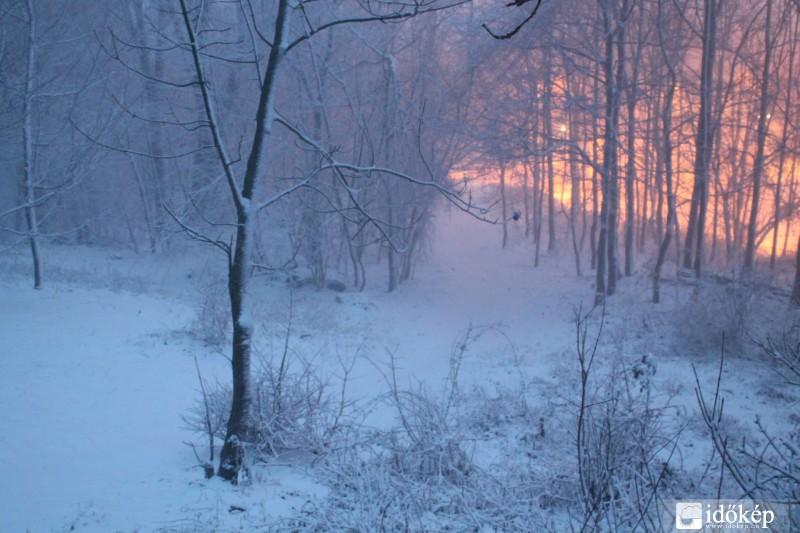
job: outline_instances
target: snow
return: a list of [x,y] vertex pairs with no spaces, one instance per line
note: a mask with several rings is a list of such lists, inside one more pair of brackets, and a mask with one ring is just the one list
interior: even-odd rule
[[[57,285],[36,292],[16,283],[0,288],[0,374],[0,404],[6,429],[0,437],[0,458],[5,470],[0,484],[3,531],[44,531],[74,528],[78,531],[129,531],[141,526],[150,531],[223,506],[219,493],[227,488],[214,481],[205,481],[190,450],[182,441],[194,441],[181,419],[197,397],[198,385],[193,357],[195,350],[206,372],[224,375],[224,365],[201,351],[174,326],[185,327],[195,314],[187,305],[151,296]],[[268,497],[273,490],[267,485],[260,495]]]
[[[182,452],[173,445],[182,438],[178,413],[188,406],[189,396],[167,394],[171,391],[192,392],[189,354],[177,358],[168,338],[168,323],[185,320],[190,310],[148,297],[104,291],[56,288],[33,292],[26,288],[10,287],[2,289],[4,306],[0,310],[0,330],[3,378],[0,396],[7,426],[0,453],[5,469],[3,493],[15,496],[3,500],[3,514],[9,531],[24,531],[33,516],[41,524],[58,525],[82,513],[102,512],[107,523],[121,525],[131,522],[133,509],[117,504],[122,501],[138,502],[142,473],[174,470],[176,465],[186,467]],[[149,487],[153,503],[171,491],[176,479],[167,480]]]
[[[190,432],[181,418],[200,397],[195,358],[206,382],[230,379],[226,359],[190,335],[197,312],[196,288],[213,276],[213,262],[220,258],[145,258],[82,248],[48,247],[44,260],[58,258],[44,289],[34,292],[20,270],[25,256],[5,258],[0,269],[0,411],[5,428],[0,434],[0,513],[3,531],[168,531],[207,527],[252,528],[288,514],[324,492],[307,469],[297,467],[289,457],[256,472],[252,484],[235,488],[216,479],[206,480],[188,443],[195,443],[202,458],[207,454],[202,437]],[[572,257],[566,252],[547,255],[543,267],[533,269],[530,247],[523,242],[520,224],[511,226],[512,244],[508,250],[500,250],[500,229],[455,212],[439,215],[439,228],[427,262],[419,267],[415,277],[390,295],[383,290],[379,268],[369,272],[371,285],[364,293],[299,291],[295,294],[292,349],[334,375],[341,370],[336,354],[357,359],[347,394],[364,401],[387,391],[381,372],[392,352],[397,358],[403,384],[420,380],[436,388],[445,382],[452,345],[472,324],[482,335],[466,351],[461,371],[465,383],[512,388],[521,378],[534,385],[531,400],[556,415],[556,425],[567,423],[569,405],[552,401],[570,395],[576,384],[574,308],[592,302],[591,276],[575,277]],[[668,346],[664,324],[682,301],[678,291],[666,295],[668,302],[656,309],[646,303],[649,285],[632,279],[606,312],[607,353],[636,358],[652,352],[662,390],[695,426],[684,459],[687,468],[702,468],[709,456],[697,419],[691,361],[699,369],[706,388],[714,385],[716,360],[712,357],[694,359]],[[785,426],[792,397],[783,402],[768,396],[771,379],[756,360],[736,359],[725,372],[723,388],[729,398],[726,409],[746,423],[758,412],[773,428]],[[246,316],[263,335],[258,341],[262,350],[279,350],[286,321],[287,288],[280,282],[259,280],[253,284],[264,320]]]

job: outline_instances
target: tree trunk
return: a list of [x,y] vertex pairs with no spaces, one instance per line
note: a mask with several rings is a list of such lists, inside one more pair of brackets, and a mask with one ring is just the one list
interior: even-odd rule
[[502,247],[504,250],[507,246],[508,240],[508,227],[506,182],[505,169],[505,163],[501,161],[500,164],[500,188],[502,216]]
[[548,204],[548,243],[547,250],[552,251],[556,249],[555,210],[555,189],[554,185],[555,177],[554,158],[552,149],[554,142],[553,134],[552,91],[553,84],[552,75],[552,64],[551,57],[548,53],[545,57],[545,72],[544,89],[543,112],[543,123],[544,135],[546,142],[546,167]]
[[703,264],[705,229],[709,175],[709,170],[714,140],[714,127],[712,123],[711,94],[713,83],[713,67],[716,44],[716,18],[717,6],[715,0],[704,0],[704,17],[702,38],[703,44],[701,69],[700,107],[695,147],[694,184],[684,247],[684,268],[694,268],[697,278],[701,275]]
[[232,356],[231,360],[233,389],[231,409],[228,421],[225,441],[220,454],[219,476],[237,484],[246,467],[245,458],[245,446],[251,436],[252,429],[251,410],[253,396],[251,380],[252,340],[253,327],[246,310],[246,304],[249,287],[249,267],[251,259],[253,220],[247,210],[240,210],[237,219],[238,225],[236,245],[229,271],[229,292],[233,330]]
[[[636,108],[639,96],[638,78],[639,74],[639,66],[643,45],[640,39],[635,48],[633,46],[630,55],[630,78],[627,82],[628,89],[627,98],[628,127],[627,132],[627,171],[625,179],[625,199],[626,200],[624,246],[625,259],[624,270],[625,276],[631,276],[633,272],[633,255],[635,243],[635,227],[637,219],[636,196],[637,171],[636,166]],[[620,40],[619,62],[622,67],[619,72],[624,74],[624,35]],[[638,26],[640,32],[644,24],[644,10],[639,8],[639,15]],[[627,12],[627,2],[623,8]],[[621,79],[621,85],[626,85]]]
[[[664,202],[663,179],[663,173],[665,165],[665,156],[661,149],[657,149],[656,154],[654,182],[653,186],[655,195],[655,230],[656,242],[662,242],[664,233]],[[657,133],[654,137],[655,147],[663,146],[663,139],[659,138],[661,134]],[[658,99],[656,104],[660,110],[662,104]]]
[[[606,109],[604,147],[604,186],[603,195],[604,206],[607,213],[604,218],[606,234],[605,240],[607,259],[607,282],[605,288],[605,295],[613,295],[616,291],[616,287],[619,271],[617,254],[619,199],[618,156],[621,83],[624,76],[625,48],[624,41],[625,36],[624,21],[616,20],[616,27],[613,32],[610,18],[613,13],[613,8],[606,11],[603,18],[608,20],[606,49],[607,55],[605,64],[606,84]],[[615,73],[613,56],[615,45],[617,53],[617,67]],[[625,0],[621,8],[621,12],[627,12],[629,3]]]
[[523,164],[523,201],[524,209],[525,237],[526,241],[530,236],[530,227],[531,223],[530,210],[529,183],[528,164],[526,160]]
[[[580,169],[574,156],[569,157],[568,167],[570,175],[570,218],[569,222],[574,254],[575,256],[576,275],[580,277],[582,275],[581,260],[582,242],[583,234],[579,240],[577,227],[579,214],[582,208],[582,199]],[[577,143],[577,124],[574,115],[574,110],[570,108],[567,115],[569,131],[569,137],[572,142]]]
[[[598,233],[600,225],[600,220],[599,216],[600,210],[600,179],[599,174],[593,165],[591,172],[592,211],[590,230],[590,268],[597,268],[597,259],[599,255],[598,249],[599,245],[598,240]],[[597,120],[593,116],[592,120],[593,124],[592,129],[593,160],[597,160],[598,153]]]
[[[796,189],[796,158],[793,157],[790,167],[789,176],[790,179],[789,184],[789,194],[788,203],[791,207],[795,205]],[[792,222],[791,214],[795,211],[793,209],[786,218],[786,229],[784,235],[782,247],[782,255],[786,255],[789,244],[789,237],[791,232]]]
[[796,270],[792,293],[790,300],[791,304],[797,307],[800,307],[800,237],[798,237],[797,249],[796,254]]
[[630,83],[632,87],[628,96],[628,134],[627,143],[628,147],[627,174],[625,180],[625,191],[626,199],[624,244],[625,262],[624,268],[625,276],[631,276],[633,272],[634,230],[636,210],[635,212],[634,200],[636,177],[635,144],[636,115],[637,82],[636,78],[638,69],[634,66]]
[[761,181],[765,164],[765,147],[768,130],[769,81],[772,46],[771,38],[772,0],[767,0],[766,7],[765,42],[764,60],[762,74],[757,135],[756,155],[754,161],[752,199],[748,228],[744,262],[743,267],[745,271],[753,271],[757,244],[759,206],[761,190]]
[[[592,215],[590,231],[590,268],[597,268],[597,259],[599,255],[598,246],[598,233],[600,225],[599,215],[600,211],[600,188],[598,172],[594,166],[592,166],[592,176],[591,180],[592,190]],[[591,120],[592,157],[593,161],[597,161],[599,153],[598,141],[599,137],[597,113],[592,113]],[[600,75],[598,71],[594,77],[593,92],[593,96],[592,101],[595,108],[599,108],[600,96],[599,83]]]
[[796,17],[790,15],[794,25],[790,22],[788,30],[790,37],[787,79],[791,81],[787,84],[784,111],[784,117],[781,140],[774,204],[775,211],[774,216],[773,237],[770,261],[770,268],[774,269],[776,262],[780,226],[782,214],[781,209],[783,180],[787,147],[789,136],[790,112],[792,108],[793,92],[793,76],[796,51],[799,39],[798,30],[800,26]]
[[[663,28],[659,26],[659,35],[661,39],[661,51],[669,73],[669,83],[664,99],[663,108],[661,114],[662,129],[661,138],[663,145],[664,177],[666,186],[667,206],[667,215],[664,236],[660,245],[653,274],[653,290],[652,299],[653,303],[660,303],[660,295],[661,273],[672,238],[674,222],[676,215],[675,194],[673,186],[673,170],[672,163],[673,147],[671,138],[672,130],[672,120],[674,93],[677,84],[675,70],[669,59],[667,52],[664,48],[664,38],[662,34]],[[659,0],[658,8],[659,14],[659,23],[661,22],[663,3],[667,0]]]
[[535,209],[534,216],[534,230],[535,246],[534,267],[538,267],[540,261],[541,239],[543,220],[542,212],[543,210],[544,184],[544,180],[542,176],[542,161],[535,161],[533,168],[534,196]]
[[675,217],[675,196],[672,181],[672,159],[671,126],[672,100],[674,94],[675,82],[673,73],[672,82],[668,89],[668,93],[665,99],[665,105],[663,117],[663,138],[665,158],[665,178],[667,202],[667,213],[664,237],[659,248],[653,275],[653,303],[660,303],[660,294],[661,272],[671,242]]
[[640,214],[641,220],[637,247],[640,252],[644,251],[646,243],[648,231],[650,230],[650,218],[652,215],[652,191],[653,173],[652,169],[653,153],[653,147],[657,147],[659,142],[658,129],[658,123],[656,115],[653,111],[654,107],[658,105],[657,100],[656,103],[648,102],[647,107],[648,112],[647,121],[648,129],[653,132],[651,138],[652,146],[647,146],[644,151],[644,172],[642,176],[642,197]]
[[614,293],[616,282],[616,241],[615,237],[618,195],[617,172],[617,151],[619,108],[618,91],[616,86],[617,76],[614,67],[614,58],[615,42],[618,33],[613,27],[612,20],[613,10],[609,0],[601,1],[605,44],[605,53],[603,67],[605,86],[605,108],[602,175],[602,198],[598,250],[595,295],[595,305],[601,304],[606,296]]
[[398,273],[398,262],[396,256],[397,252],[391,238],[395,224],[392,202],[392,195],[390,192],[387,196],[388,206],[387,205],[388,213],[387,217],[389,226],[389,239],[387,239],[388,277],[388,285],[387,292],[393,292],[399,286]]
[[24,209],[27,228],[27,235],[31,252],[34,277],[34,289],[40,289],[42,285],[41,256],[39,242],[39,223],[37,215],[36,181],[34,175],[33,130],[33,118],[34,80],[36,73],[36,29],[34,8],[32,0],[27,0],[26,4],[29,26],[28,53],[26,75],[26,87],[24,97],[23,122],[24,166],[24,188],[25,198]]
[[224,479],[237,483],[246,470],[245,455],[245,446],[252,433],[251,406],[253,397],[250,372],[251,367],[253,326],[248,313],[249,270],[252,263],[254,229],[256,220],[253,203],[259,180],[263,179],[265,155],[273,124],[275,89],[279,68],[285,49],[286,32],[290,0],[280,0],[277,13],[273,41],[262,85],[255,120],[255,129],[243,181],[240,190],[233,176],[232,163],[225,150],[213,105],[213,98],[206,83],[200,55],[200,49],[185,1],[181,0],[182,13],[193,56],[195,69],[206,115],[220,162],[225,171],[237,215],[236,241],[230,258],[228,283],[233,331],[231,364],[233,387],[233,396],[224,445],[220,453],[220,464],[217,474]]

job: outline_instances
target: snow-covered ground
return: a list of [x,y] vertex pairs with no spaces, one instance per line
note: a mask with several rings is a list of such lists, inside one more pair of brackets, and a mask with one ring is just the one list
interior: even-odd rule
[[[24,251],[0,259],[0,414],[5,425],[0,434],[0,531],[191,531],[220,530],[266,531],[277,517],[290,515],[308,500],[324,496],[325,490],[308,464],[284,458],[257,470],[254,481],[238,488],[203,476],[189,443],[205,456],[204,438],[189,431],[182,418],[200,397],[195,359],[206,382],[228,380],[227,362],[218,350],[199,341],[197,318],[203,292],[217,282],[221,259],[207,253],[145,256],[103,249],[55,247],[45,248],[45,289],[30,290]],[[532,268],[532,251],[515,225],[509,249],[500,250],[500,228],[480,223],[458,212],[441,215],[428,259],[418,267],[415,277],[391,294],[384,292],[380,265],[370,272],[370,286],[363,292],[295,291],[292,314],[291,352],[333,376],[340,375],[340,359],[357,358],[346,389],[349,397],[364,403],[388,390],[381,371],[394,353],[401,387],[422,381],[434,391],[444,385],[454,342],[471,326],[483,334],[466,349],[459,378],[465,387],[480,386],[490,392],[523,384],[551,440],[569,433],[578,379],[573,317],[577,305],[587,310],[592,300],[591,275],[578,278],[568,249],[545,255],[541,268]],[[634,365],[645,354],[654,365],[659,399],[668,400],[688,428],[680,446],[682,467],[697,474],[697,492],[686,497],[702,497],[703,470],[711,455],[695,405],[693,362],[705,388],[713,386],[718,358],[703,346],[702,324],[691,324],[691,317],[675,326],[674,313],[690,304],[689,290],[666,284],[666,302],[657,307],[649,303],[649,283],[645,274],[625,280],[606,311],[600,369],[621,358]],[[798,402],[756,356],[729,357],[723,379],[727,414],[746,424],[758,413],[771,429],[786,429]],[[262,351],[279,353],[288,318],[289,291],[282,281],[257,281],[256,305],[262,318]],[[597,312],[590,323],[592,337],[600,318]]]

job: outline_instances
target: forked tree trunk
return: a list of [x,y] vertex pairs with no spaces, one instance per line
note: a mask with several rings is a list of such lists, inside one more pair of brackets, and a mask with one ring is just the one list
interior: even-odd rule
[[219,127],[219,119],[214,108],[214,98],[209,92],[210,87],[206,80],[201,57],[201,47],[185,0],[180,0],[182,14],[205,114],[219,162],[223,168],[237,216],[236,242],[229,254],[229,276],[228,283],[233,329],[232,353],[231,358],[233,393],[225,440],[220,454],[219,477],[237,483],[246,470],[245,445],[253,432],[251,416],[252,394],[250,370],[251,366],[253,327],[248,312],[249,272],[252,261],[254,232],[257,210],[255,204],[257,187],[264,174],[265,156],[274,120],[274,100],[276,83],[286,44],[286,31],[290,4],[290,0],[280,0],[275,21],[274,37],[260,92],[251,147],[244,175],[240,185],[234,174],[233,162],[226,150]]
[[704,0],[704,24],[702,36],[703,46],[701,62],[701,80],[699,117],[695,145],[694,185],[686,236],[684,243],[684,268],[694,268],[696,276],[700,277],[703,266],[705,227],[710,164],[714,141],[714,127],[712,123],[711,94],[713,83],[713,67],[716,45],[716,0]]
[[[624,22],[617,20],[610,0],[606,0],[601,3],[605,41],[605,53],[603,65],[603,71],[605,79],[605,108],[602,174],[602,202],[599,240],[598,238],[595,305],[602,303],[606,295],[613,295],[616,289],[618,270],[616,250],[617,246],[617,228],[619,197],[618,170],[618,138],[620,105],[618,81],[622,79],[624,56]],[[615,48],[618,54],[616,70],[614,58]],[[623,3],[622,11],[626,11],[627,1]]]
[[661,272],[671,243],[673,231],[674,222],[676,214],[675,201],[675,195],[672,180],[673,174],[671,157],[672,155],[672,146],[670,137],[671,125],[671,112],[672,100],[674,92],[674,79],[668,90],[667,98],[669,102],[665,104],[663,123],[664,135],[665,173],[664,175],[666,187],[667,203],[667,213],[664,237],[660,245],[653,275],[653,295],[652,299],[653,303],[660,303],[660,294]]
[[237,204],[237,238],[229,275],[229,289],[233,327],[232,362],[233,392],[231,412],[228,422],[225,441],[220,456],[219,477],[235,482],[245,467],[244,444],[252,432],[251,410],[252,392],[250,371],[252,355],[252,338],[253,328],[246,305],[248,293],[249,269],[252,263],[253,241],[256,214],[252,209],[258,182],[263,176],[265,155],[273,124],[275,88],[281,60],[285,51],[284,47],[290,5],[288,0],[281,0],[278,7],[273,43],[261,90],[257,112],[253,142],[248,160],[239,200]]
[[[675,194],[673,184],[673,168],[672,164],[673,148],[671,136],[674,93],[677,84],[675,70],[670,62],[666,51],[663,46],[663,30],[659,27],[659,35],[662,39],[661,51],[669,72],[669,83],[664,99],[663,108],[661,113],[663,150],[664,178],[666,186],[667,206],[667,214],[664,235],[660,245],[653,274],[653,288],[652,299],[653,303],[660,303],[661,272],[671,243],[676,212]],[[659,0],[658,10],[660,23],[662,13],[664,0]]]

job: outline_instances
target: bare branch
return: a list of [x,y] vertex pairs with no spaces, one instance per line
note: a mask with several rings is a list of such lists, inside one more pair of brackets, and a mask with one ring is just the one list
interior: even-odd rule
[[226,149],[219,129],[217,116],[214,107],[213,101],[209,93],[200,55],[199,46],[195,32],[190,20],[185,0],[180,0],[185,28],[189,39],[197,81],[200,87],[205,113],[219,160],[224,170],[231,195],[237,210],[241,210],[243,205],[242,196],[233,172],[232,163]]
[[[509,39],[515,36],[526,24],[532,20],[537,13],[542,3],[542,0],[536,0],[536,4],[533,10],[521,23],[508,33],[502,34],[495,34],[486,24],[482,24],[482,26],[494,39],[501,40]],[[533,0],[515,0],[505,6],[507,7],[519,7]]]
[[111,145],[103,142],[85,132],[70,118],[69,122],[78,133],[91,142],[99,146],[116,152],[129,154],[156,159],[169,160],[182,158],[213,147],[206,145],[188,151],[175,154],[163,155],[157,155]]
[[286,46],[287,52],[299,44],[310,39],[313,36],[328,29],[341,25],[348,24],[357,24],[373,22],[381,22],[385,23],[398,22],[426,13],[431,13],[458,6],[467,3],[472,0],[457,0],[459,1],[442,6],[420,9],[421,2],[414,2],[413,10],[407,11],[402,11],[390,14],[348,18],[340,19],[323,24],[315,28],[311,26],[311,24],[307,17],[305,18],[306,22],[310,29],[306,34],[297,38]]
[[489,220],[483,216],[489,212],[489,208],[481,208],[474,205],[469,197],[466,201],[463,197],[466,189],[456,190],[445,187],[440,183],[434,180],[421,180],[406,173],[389,168],[377,166],[363,166],[350,163],[339,162],[334,159],[330,151],[324,149],[317,143],[280,115],[276,115],[276,121],[291,131],[302,141],[315,149],[327,162],[318,169],[320,171],[329,169],[337,172],[356,206],[360,204],[352,194],[352,186],[348,183],[341,172],[343,170],[349,170],[364,178],[368,178],[375,174],[382,174],[396,177],[416,185],[430,187],[438,191],[453,205],[479,219],[487,222],[496,223],[496,220]]
[[180,226],[181,230],[187,234],[191,238],[200,242],[211,245],[223,251],[229,259],[229,263],[232,255],[232,251],[229,244],[221,240],[212,238],[192,228],[183,222],[168,206],[164,205],[163,207],[173,220]]

